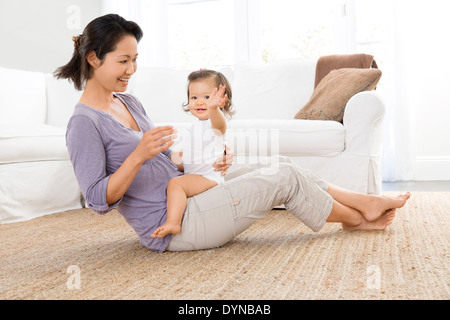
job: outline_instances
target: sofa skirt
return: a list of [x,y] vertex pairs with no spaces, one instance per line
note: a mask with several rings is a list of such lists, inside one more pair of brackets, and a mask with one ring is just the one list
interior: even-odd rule
[[81,208],[82,204],[81,192],[74,174],[71,162],[67,160],[61,161],[42,161],[0,164],[0,223],[7,223],[18,222],[28,220],[49,214]]

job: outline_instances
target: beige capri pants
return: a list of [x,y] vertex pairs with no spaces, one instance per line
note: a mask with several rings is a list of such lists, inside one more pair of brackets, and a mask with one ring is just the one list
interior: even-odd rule
[[319,231],[324,225],[332,209],[333,199],[327,192],[328,186],[326,182],[309,171],[300,167],[287,157],[277,156],[270,158],[267,162],[255,165],[249,165],[229,173],[225,178],[225,182],[196,196],[188,198],[186,209],[183,218],[181,232],[173,236],[167,248],[168,251],[187,251],[213,248],[222,246],[252,225],[255,221],[264,217],[276,206],[285,205],[286,210],[290,212],[302,222],[314,231]]

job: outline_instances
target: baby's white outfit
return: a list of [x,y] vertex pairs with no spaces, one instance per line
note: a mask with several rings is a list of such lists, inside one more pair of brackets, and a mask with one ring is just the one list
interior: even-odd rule
[[211,129],[211,120],[202,120],[196,119],[189,130],[189,137],[184,140],[183,149],[183,154],[182,158],[185,174],[194,174],[201,175],[208,179],[215,181],[219,184],[225,181],[221,175],[221,172],[214,171],[213,165],[220,157],[224,155],[225,147],[224,136],[217,130]]

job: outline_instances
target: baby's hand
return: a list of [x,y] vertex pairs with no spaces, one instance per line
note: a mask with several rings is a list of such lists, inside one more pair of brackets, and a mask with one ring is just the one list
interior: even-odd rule
[[215,88],[214,90],[207,101],[207,107],[209,110],[213,109],[222,108],[224,107],[226,102],[228,99],[227,95],[225,92],[226,87],[221,85],[220,85],[219,89]]

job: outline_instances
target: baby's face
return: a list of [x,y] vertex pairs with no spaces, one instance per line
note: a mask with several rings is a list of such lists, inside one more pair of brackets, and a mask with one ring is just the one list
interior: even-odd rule
[[201,120],[205,120],[209,119],[209,112],[207,108],[207,103],[210,96],[213,92],[216,87],[216,83],[214,79],[202,79],[190,83],[189,88],[189,109],[192,114]]

